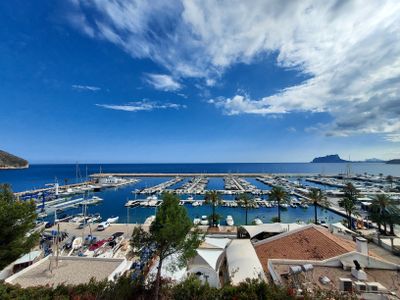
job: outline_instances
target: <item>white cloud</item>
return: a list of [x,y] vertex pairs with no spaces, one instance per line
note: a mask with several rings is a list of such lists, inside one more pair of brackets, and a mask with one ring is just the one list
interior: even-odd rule
[[387,134],[385,138],[387,141],[394,142],[400,142],[400,134]]
[[231,97],[214,99],[214,104],[228,114],[264,114],[289,113],[294,111],[327,112],[335,119],[326,129],[329,134],[348,135],[363,133],[400,134],[400,45],[399,41],[400,23],[400,2],[396,0],[368,1],[355,0],[343,1],[301,1],[261,0],[247,1],[231,0],[221,1],[201,0],[163,1],[159,0],[151,1],[138,0],[128,2],[120,0],[108,1],[96,0],[92,1],[74,0],[78,16],[70,22],[81,25],[81,30],[89,36],[107,40],[119,46],[134,57],[149,58],[165,67],[175,78],[192,77],[204,78],[212,86],[225,70],[236,63],[250,63],[265,55],[277,54],[276,64],[284,68],[293,68],[306,75],[309,79],[297,85],[286,88],[270,96],[252,99],[247,96],[235,95]]
[[169,91],[175,91],[181,89],[182,85],[171,77],[171,76],[163,74],[146,74],[145,80],[148,83],[158,90]]
[[72,85],[72,88],[76,90],[82,90],[91,91],[95,92],[101,90],[101,88],[100,87],[85,85]]
[[173,103],[162,103],[143,101],[138,101],[134,102],[130,102],[126,104],[122,105],[106,104],[97,104],[95,105],[107,109],[125,111],[130,112],[149,111],[161,109],[177,109],[175,110],[186,108],[186,105],[184,105]]

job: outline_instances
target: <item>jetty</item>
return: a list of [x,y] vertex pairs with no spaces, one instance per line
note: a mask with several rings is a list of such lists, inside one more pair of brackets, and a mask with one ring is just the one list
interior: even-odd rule
[[[271,175],[267,173],[96,173],[91,175],[88,177],[95,178],[99,178],[112,176],[113,177],[182,177],[186,178],[191,177],[226,177],[234,175],[236,177],[258,177],[267,175]],[[281,174],[278,176],[291,176],[294,174]],[[310,174],[304,174],[301,176],[310,176]],[[300,174],[297,174],[293,176],[300,176]]]
[[178,176],[174,178],[165,182],[159,184],[152,187],[146,188],[140,191],[138,192],[142,194],[147,194],[160,193],[167,189],[169,187],[183,180],[183,177],[180,177]]

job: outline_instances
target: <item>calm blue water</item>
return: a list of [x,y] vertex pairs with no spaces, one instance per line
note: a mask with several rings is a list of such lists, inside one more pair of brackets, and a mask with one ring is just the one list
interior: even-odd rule
[[[147,208],[143,207],[129,208],[125,208],[124,205],[128,199],[134,199],[135,197],[132,191],[136,188],[157,183],[160,181],[153,178],[148,178],[137,184],[115,189],[110,189],[95,193],[94,194],[104,199],[103,203],[96,206],[88,206],[88,213],[100,213],[104,219],[109,217],[118,215],[120,217],[119,222],[125,224],[129,217],[129,223],[143,223],[148,216],[156,214],[156,208]],[[314,209],[311,205],[308,209],[296,208],[289,208],[285,210],[281,210],[281,217],[283,222],[295,222],[299,220],[306,222],[313,220],[314,214]],[[245,224],[245,213],[243,208],[218,207],[216,212],[222,216],[221,224],[225,224],[225,219],[227,215],[232,215],[236,225]],[[272,218],[277,215],[277,208],[269,208],[261,207],[258,209],[251,209],[248,213],[248,219],[249,223],[256,217],[262,219],[264,223],[270,222]],[[211,207],[206,205],[195,207],[189,204],[185,206],[191,219],[211,214]],[[338,222],[344,218],[329,211],[318,208],[318,213],[319,219],[322,219],[329,223],[334,222]],[[80,207],[63,212],[69,214],[81,213]],[[224,195],[223,198],[233,200],[234,196]],[[195,199],[202,199],[205,197],[196,194]],[[186,199],[188,195],[181,195],[181,199]],[[144,195],[139,195],[138,199],[147,197]],[[48,218],[53,220],[53,215]]]
[[[231,172],[229,173],[241,172],[256,173],[260,172],[273,173],[314,173],[335,174],[346,171],[346,164],[323,164],[297,163],[235,164],[230,164],[101,164],[102,172],[138,172],[149,173],[153,172],[180,173],[201,172],[206,173]],[[58,181],[62,185],[66,179],[68,183],[84,180],[86,175],[86,166],[81,166],[76,180],[76,166],[71,164],[66,165],[32,165],[29,169],[19,170],[0,170],[0,183],[10,183],[15,191],[19,191],[42,187],[47,183]],[[104,199],[102,204],[88,208],[90,214],[99,212],[105,219],[115,214],[120,216],[120,222],[124,223],[128,220],[133,223],[141,223],[149,216],[155,213],[155,208],[132,208],[128,210],[123,206],[128,199],[134,199],[133,190],[153,186],[167,180],[171,177],[157,178],[150,178],[142,177],[139,183],[117,189],[108,189],[94,194]],[[389,165],[378,163],[360,163],[351,165],[353,172],[360,173],[400,175],[400,167],[395,165]],[[313,218],[313,206],[307,209],[291,208],[282,211],[282,222],[294,222],[300,220],[307,222]],[[260,208],[250,210],[248,216],[249,222],[258,216],[265,222],[269,222],[277,213],[277,208]],[[228,215],[232,215],[236,224],[243,224],[245,220],[244,210],[240,208],[219,207],[217,211],[224,219]],[[189,205],[185,205],[191,218],[203,215],[209,215],[211,211],[209,206],[193,207]],[[342,217],[328,211],[319,209],[319,218],[331,222],[341,221]],[[223,189],[224,183],[222,178],[210,178],[207,189]],[[95,164],[87,165],[87,174],[98,173],[101,165]],[[271,188],[251,178],[246,178],[249,182],[258,187],[264,189]],[[73,209],[65,212],[69,214],[80,212],[80,209]],[[189,179],[186,179],[172,187],[177,188]],[[233,199],[234,196],[225,195],[223,199]],[[203,199],[202,195],[196,195],[195,199]],[[182,199],[186,199],[190,195],[181,195]],[[302,182],[309,185],[316,185],[308,182]],[[298,180],[294,176],[292,180]]]
[[[171,173],[183,173],[200,172],[207,173],[229,172],[233,173],[240,172],[257,173],[261,172],[272,173],[310,173],[333,174],[344,173],[347,167],[346,163],[317,164],[309,163],[216,163],[212,164],[100,164],[91,164],[87,165],[87,174],[98,173],[101,167],[103,173],[110,172],[139,172],[150,173],[154,172]],[[62,185],[67,178],[69,184],[76,181],[76,166],[73,164],[62,164],[58,165],[31,165],[30,169],[16,170],[0,170],[0,183],[10,183],[15,191],[20,191],[29,189],[42,187],[47,183],[54,182],[56,179]],[[381,163],[351,163],[351,169],[353,173],[362,173],[379,174],[400,176],[400,166]],[[218,189],[223,187],[223,182],[221,178],[211,179],[209,186],[214,186]],[[86,174],[86,165],[80,165],[80,178],[84,178]]]

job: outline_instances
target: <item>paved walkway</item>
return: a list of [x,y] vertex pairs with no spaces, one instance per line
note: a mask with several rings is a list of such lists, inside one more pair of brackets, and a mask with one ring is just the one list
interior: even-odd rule
[[389,251],[371,242],[367,244],[369,245],[368,246],[369,250],[373,251],[375,253],[380,257],[388,261],[396,264],[400,264],[400,257],[394,255]]

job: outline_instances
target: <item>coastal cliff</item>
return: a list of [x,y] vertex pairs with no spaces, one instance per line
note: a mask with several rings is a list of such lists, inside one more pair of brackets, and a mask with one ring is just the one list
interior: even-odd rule
[[26,160],[11,154],[4,151],[0,150],[0,169],[17,169],[28,168],[30,163]]
[[317,157],[313,159],[311,163],[344,163],[349,161],[344,160],[339,157],[339,155],[335,154],[333,155],[329,155],[321,157]]

